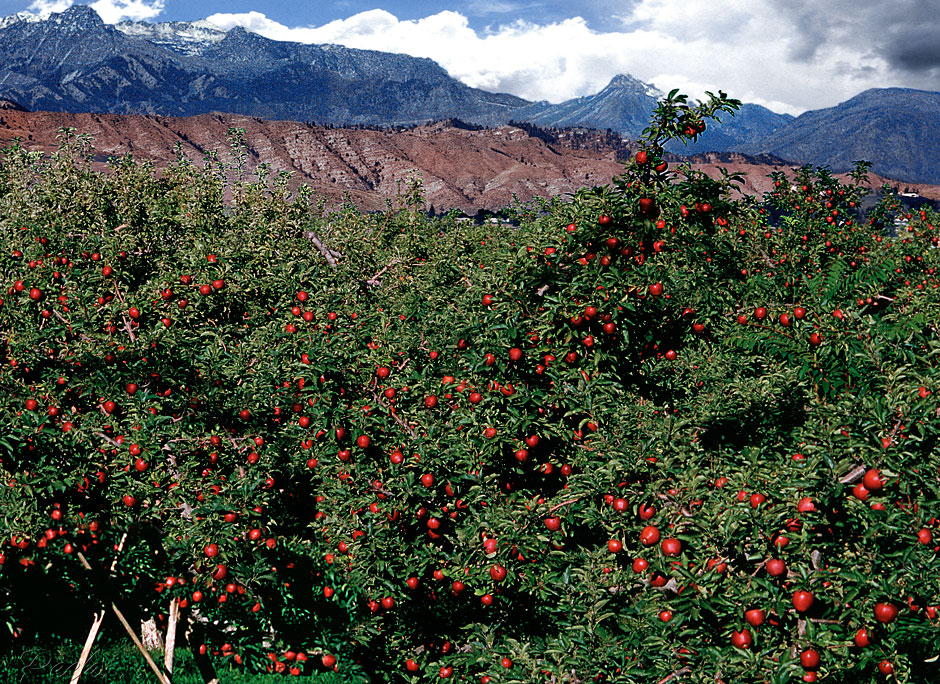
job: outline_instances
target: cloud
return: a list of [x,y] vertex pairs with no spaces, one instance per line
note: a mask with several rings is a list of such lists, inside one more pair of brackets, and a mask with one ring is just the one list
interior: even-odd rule
[[927,37],[937,35],[940,30],[940,15],[936,0],[895,0],[887,3],[882,0],[827,0],[824,7],[816,0],[789,0],[777,5],[781,18],[796,30],[790,31],[794,46],[803,46],[803,51],[796,51],[797,57],[812,58],[826,51],[830,45],[845,45],[854,41],[861,50],[867,49],[885,57],[889,65],[904,70],[911,62],[921,69],[922,59],[910,59],[910,53],[924,50],[936,54],[936,47],[928,44]]
[[[493,24],[484,29],[472,27],[466,13],[444,11],[414,20],[402,20],[382,8],[366,11],[319,26],[286,26],[259,12],[213,14],[208,20],[223,29],[239,26],[271,39],[315,43],[333,43],[355,48],[401,53],[435,60],[454,77],[471,86],[518,95],[531,100],[560,101],[597,92],[618,73],[628,73],[665,91],[677,88],[697,98],[720,89],[737,98],[793,114],[838,103],[867,88],[893,86],[936,89],[940,70],[940,19],[935,0],[827,0],[826,4],[813,0],[711,0],[707,3],[691,3],[686,0],[587,0],[569,5],[587,13],[590,19],[557,13],[567,5],[559,0],[475,0],[466,6],[473,16],[529,17]],[[109,24],[123,19],[150,20],[163,13],[164,0],[98,0],[91,5]],[[44,14],[68,8],[75,0],[34,0],[29,9]],[[530,7],[551,8],[556,20],[530,18],[549,15]]]
[[923,72],[940,68],[940,43],[938,39],[937,28],[918,26],[911,26],[898,31],[897,39],[890,42],[885,52],[887,57],[891,63],[901,69],[913,72]]
[[164,0],[153,0],[149,2],[142,0],[98,0],[90,5],[102,18],[107,23],[116,23],[123,20],[140,21],[156,18],[164,11]]
[[536,2],[524,3],[501,0],[475,0],[466,6],[468,12],[476,16],[481,16],[497,14],[505,14],[523,12],[532,10],[541,7],[542,3]]
[[[580,16],[542,24],[521,19],[479,32],[472,29],[466,16],[450,10],[415,20],[401,20],[386,10],[370,10],[317,27],[287,27],[258,12],[211,15],[209,21],[224,29],[238,25],[272,39],[316,43],[335,43],[350,47],[402,53],[434,59],[456,78],[471,86],[515,94],[524,98],[556,102],[597,92],[617,73],[628,73],[667,92],[676,86],[694,96],[721,89],[740,99],[772,105],[776,110],[797,113],[815,104],[812,100],[835,93],[836,89],[806,64],[792,72],[792,46],[773,23],[780,16],[772,11],[771,0],[714,0],[707,4],[689,3],[684,0],[640,0],[622,20],[622,30],[596,31]],[[767,17],[754,11],[754,4],[766,4]],[[838,53],[850,64],[858,55]],[[805,83],[815,84],[816,91],[805,91]],[[846,97],[858,91],[846,88]]]
[[63,11],[74,4],[74,0],[36,0],[28,7],[28,11],[32,12],[44,17],[52,13],[58,13]]
[[[164,0],[97,0],[89,5],[101,16],[104,23],[116,23],[123,20],[141,21],[156,18],[164,11]],[[44,17],[52,13],[61,12],[74,4],[74,0],[34,0],[27,10]]]

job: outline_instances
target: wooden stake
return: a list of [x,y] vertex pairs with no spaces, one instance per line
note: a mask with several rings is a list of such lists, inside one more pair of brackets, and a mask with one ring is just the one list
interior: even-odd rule
[[[105,615],[105,610],[102,610],[100,614],[96,613],[93,623],[85,642],[81,656],[70,680],[70,684],[77,684],[85,667],[95,640],[99,631]],[[110,568],[110,572],[113,573],[116,567],[118,556],[122,551],[128,535],[125,531],[117,549]],[[80,553],[80,559],[85,567],[91,569],[87,562]]]
[[77,684],[80,677],[90,655],[92,647],[105,615],[105,611],[103,609],[100,613],[96,613],[92,626],[87,637],[79,660],[70,680],[70,684]]
[[111,606],[112,610],[118,618],[137,648],[140,652],[152,670],[156,675],[161,684],[173,684],[168,674],[161,670],[160,666],[158,666],[137,636],[135,630],[132,628],[116,605],[112,601]]
[[164,665],[166,672],[172,674],[174,657],[176,631],[178,619],[179,605],[179,598],[172,598],[169,608],[169,614],[166,638],[165,639],[165,652]]
[[[111,602],[110,607],[127,632],[133,642],[157,677],[160,684],[172,684],[170,677],[156,663],[143,645],[133,629],[115,603]],[[76,555],[84,567],[88,570],[92,570],[91,566],[81,552]]]

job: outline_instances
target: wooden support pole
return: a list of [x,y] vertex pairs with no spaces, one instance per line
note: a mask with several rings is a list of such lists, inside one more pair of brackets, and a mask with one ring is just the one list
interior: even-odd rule
[[[85,667],[95,640],[99,631],[105,615],[105,611],[103,608],[100,614],[96,613],[92,626],[87,637],[78,663],[70,680],[70,684],[77,684]],[[109,571],[113,573],[116,567],[118,556],[122,551],[128,535],[125,531],[115,553]],[[84,557],[79,555],[84,566],[88,569],[91,569]]]
[[[138,637],[135,631],[127,621],[123,614],[112,601],[110,607],[127,632],[133,642],[157,677],[160,684],[172,684],[169,674],[162,670],[153,659]],[[91,566],[81,552],[76,555],[84,567],[88,570],[92,570]]]
[[112,601],[111,608],[127,632],[131,639],[161,683],[162,684],[173,684],[168,674],[161,669],[153,659],[138,637],[135,631],[128,622],[116,605]]
[[106,611],[102,609],[100,613],[96,613],[92,626],[87,637],[79,660],[70,680],[70,684],[77,684],[86,665],[99,630],[103,621]]
[[166,638],[165,637],[164,667],[167,673],[172,674],[173,668],[176,634],[179,611],[179,598],[176,597],[171,600],[169,608],[169,614]]

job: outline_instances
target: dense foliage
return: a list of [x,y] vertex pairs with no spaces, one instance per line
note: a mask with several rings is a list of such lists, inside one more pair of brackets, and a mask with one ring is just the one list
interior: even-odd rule
[[[182,597],[192,646],[251,670],[301,673],[334,668],[350,681],[625,682],[936,681],[939,648],[936,526],[940,493],[937,238],[935,214],[906,215],[892,197],[860,216],[865,166],[845,186],[824,169],[802,168],[762,201],[737,195],[734,175],[717,180],[660,158],[666,140],[695,138],[715,112],[737,107],[722,94],[694,106],[673,92],[657,109],[639,151],[612,185],[507,210],[510,220],[479,225],[450,216],[429,220],[417,180],[383,213],[365,215],[350,206],[327,215],[303,193],[289,194],[286,175],[242,182],[238,135],[233,139],[234,164],[180,162],[159,175],[148,164],[117,158],[108,174],[92,172],[90,140],[65,131],[60,152],[50,160],[13,146],[0,165],[0,455],[2,459],[0,612],[12,642],[82,636],[104,590],[145,616],[165,611],[170,596]],[[76,620],[47,621],[52,604]],[[83,571],[78,551],[96,568]]]

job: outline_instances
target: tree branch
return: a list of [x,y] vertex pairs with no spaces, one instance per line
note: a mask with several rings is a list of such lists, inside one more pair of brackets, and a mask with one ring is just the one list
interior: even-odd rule
[[379,286],[382,284],[380,278],[388,269],[394,265],[401,263],[401,260],[396,257],[384,267],[381,269],[374,275],[366,281],[366,284],[370,286]]
[[858,465],[840,479],[840,483],[845,484],[849,484],[857,480],[863,476],[867,469],[865,465]]
[[669,684],[667,683],[683,677],[691,672],[691,668],[688,666],[679,669],[659,681],[657,684]]
[[314,245],[327,261],[332,268],[336,268],[338,264],[337,259],[342,256],[340,253],[327,247],[317,235],[311,231],[304,232],[304,234]]

